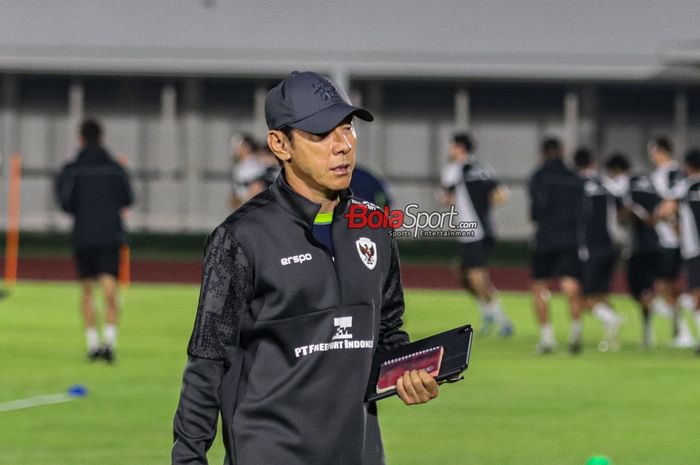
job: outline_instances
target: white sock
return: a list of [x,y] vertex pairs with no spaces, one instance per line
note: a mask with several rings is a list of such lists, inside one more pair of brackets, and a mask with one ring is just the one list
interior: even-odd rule
[[667,319],[672,319],[674,315],[674,310],[672,306],[661,296],[656,296],[652,301],[650,306],[653,312]]
[[509,321],[502,308],[498,299],[494,298],[491,302],[487,304],[489,308],[491,314],[498,325],[502,325],[508,323]]
[[89,327],[85,329],[86,337],[87,347],[89,351],[94,351],[98,349],[99,345],[99,337],[97,329],[94,327]]
[[117,327],[114,325],[107,324],[104,328],[103,334],[105,345],[113,348],[116,346],[117,334]]
[[611,325],[616,323],[619,318],[613,310],[608,304],[602,302],[593,306],[592,313],[606,326]]
[[582,322],[581,320],[573,320],[571,323],[571,340],[575,340],[581,337],[583,327]]
[[479,307],[479,311],[481,312],[481,316],[484,317],[488,315],[491,310],[489,307],[489,303],[484,300],[478,299],[475,301],[478,303]]
[[550,323],[542,324],[540,328],[541,334],[541,342],[548,345],[554,345],[555,341],[554,336],[553,329]]
[[678,318],[678,339],[692,339],[693,337],[689,327],[686,321],[681,313]]
[[685,310],[693,312],[696,307],[696,302],[694,296],[689,293],[682,293],[678,298],[678,302],[680,307]]

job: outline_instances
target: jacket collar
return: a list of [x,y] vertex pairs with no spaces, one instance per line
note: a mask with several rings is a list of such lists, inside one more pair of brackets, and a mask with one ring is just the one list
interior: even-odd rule
[[559,158],[547,160],[542,164],[541,169],[545,172],[565,172],[569,171],[563,159]]
[[[311,201],[294,191],[285,179],[285,173],[283,169],[276,181],[270,188],[273,195],[282,206],[296,217],[300,219],[310,227],[312,227],[314,220],[320,210],[321,205]],[[352,193],[350,189],[346,189],[339,192],[340,201],[334,210],[334,220],[344,213]]]
[[109,159],[108,153],[100,146],[90,145],[81,149],[78,154],[78,160],[82,163],[102,163]]

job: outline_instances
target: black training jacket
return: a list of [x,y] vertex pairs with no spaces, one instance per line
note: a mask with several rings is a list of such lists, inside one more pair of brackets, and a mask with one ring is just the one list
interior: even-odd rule
[[575,173],[567,168],[562,160],[547,160],[533,175],[530,180],[529,187],[531,206],[531,219],[536,223],[535,248],[541,251],[548,251],[578,249],[585,244],[585,202],[582,181]]
[[130,205],[134,200],[127,173],[103,148],[96,146],[89,146],[79,152],[77,159],[64,167],[57,178],[55,187],[58,200],[62,209],[74,216],[73,243],[75,249],[118,246],[126,241],[120,213],[121,209]]
[[363,402],[373,354],[408,342],[408,335],[401,330],[404,305],[396,243],[386,229],[349,229],[344,215],[352,204],[367,204],[342,193],[334,214],[332,229],[335,258],[312,235],[312,224],[320,206],[293,192],[281,175],[270,188],[250,200],[221,224],[208,239],[199,303],[183,378],[180,400],[174,421],[173,464],[206,464],[206,453],[215,437],[218,414],[222,419],[227,465],[376,465],[385,463],[375,405]]

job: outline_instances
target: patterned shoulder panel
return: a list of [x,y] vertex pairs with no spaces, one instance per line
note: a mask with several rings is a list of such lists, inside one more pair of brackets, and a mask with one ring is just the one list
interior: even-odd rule
[[230,348],[238,343],[238,335],[240,323],[240,316],[248,307],[253,295],[253,269],[239,244],[224,226],[220,226],[209,236],[204,266],[196,319],[188,348],[188,355],[215,360],[224,360]]

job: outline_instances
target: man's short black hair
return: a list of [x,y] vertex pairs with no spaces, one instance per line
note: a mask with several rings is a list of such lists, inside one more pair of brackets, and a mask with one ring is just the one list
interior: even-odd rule
[[466,132],[458,133],[453,135],[453,143],[457,145],[462,145],[467,153],[472,153],[475,149],[475,145],[472,137]]
[[574,166],[579,169],[584,169],[590,167],[593,163],[593,158],[592,153],[588,148],[581,148],[577,149],[574,155]]
[[685,158],[685,164],[692,168],[694,170],[700,171],[700,148],[692,148],[687,151]]
[[616,152],[611,155],[608,159],[605,164],[606,169],[611,170],[620,171],[624,172],[629,171],[630,167],[629,159],[625,154],[620,152]]
[[561,142],[559,139],[552,137],[546,137],[542,142],[541,147],[541,151],[545,158],[549,159],[553,159],[562,158],[563,154],[563,147]]
[[668,137],[662,136],[652,138],[649,142],[650,145],[655,147],[658,149],[671,155],[673,151],[673,147],[672,143]]
[[81,123],[80,130],[80,135],[83,139],[86,145],[96,146],[100,144],[103,131],[101,123],[97,119],[93,118],[87,118]]
[[292,145],[293,143],[293,128],[289,126],[286,126],[280,129],[280,130],[287,138],[290,142]]

